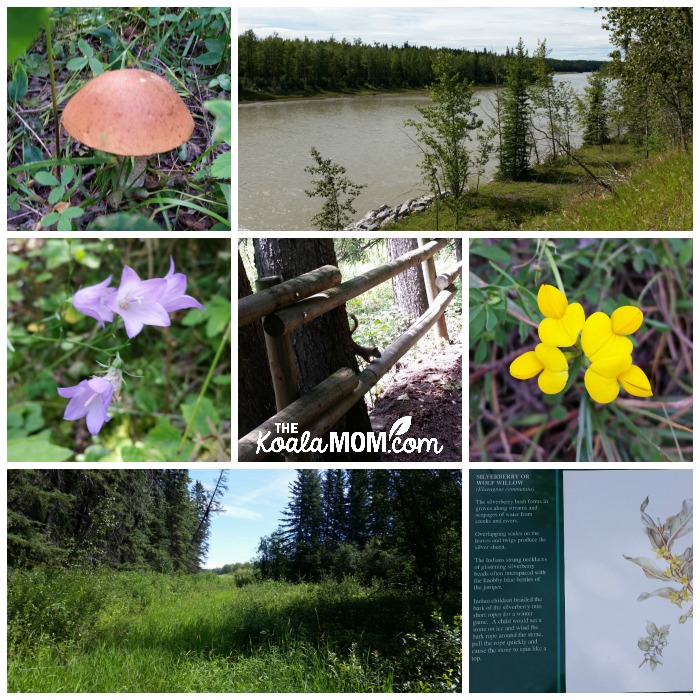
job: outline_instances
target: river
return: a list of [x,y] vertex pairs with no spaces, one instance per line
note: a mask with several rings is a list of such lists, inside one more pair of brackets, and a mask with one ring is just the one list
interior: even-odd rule
[[[304,191],[311,188],[311,177],[303,168],[313,163],[308,151],[315,146],[322,156],[346,168],[348,179],[367,186],[353,204],[358,213],[352,218],[357,221],[367,212],[384,204],[393,206],[426,193],[418,166],[423,156],[411,139],[416,132],[403,124],[408,119],[422,119],[414,106],[430,102],[428,96],[420,93],[402,93],[296,101],[247,103],[238,105],[238,223],[241,230],[266,231],[310,231],[312,217],[321,210],[322,199],[308,197]],[[493,114],[494,89],[481,89],[474,93],[482,102],[476,111],[486,120]],[[582,93],[589,74],[568,74],[554,76],[556,82],[569,81],[577,92]],[[487,169],[486,179],[493,174],[497,161],[493,158]]]

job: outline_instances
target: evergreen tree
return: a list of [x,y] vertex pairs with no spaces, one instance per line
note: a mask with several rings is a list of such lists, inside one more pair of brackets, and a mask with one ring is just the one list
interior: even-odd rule
[[518,180],[526,178],[530,171],[530,155],[532,146],[529,127],[531,110],[528,91],[532,78],[527,55],[522,39],[520,39],[507,66],[501,133],[500,163],[499,172],[503,179]]
[[455,56],[442,50],[437,55],[433,64],[433,71],[437,82],[430,89],[431,105],[417,108],[425,121],[407,120],[405,124],[415,129],[423,155],[421,167],[424,181],[438,198],[445,192],[450,193],[446,202],[455,214],[455,230],[459,229],[461,215],[465,208],[464,195],[470,174],[471,158],[467,142],[471,140],[471,133],[482,125],[474,110],[480,101],[473,99],[473,85],[460,77]]
[[347,540],[361,548],[367,543],[372,529],[370,523],[371,517],[368,471],[363,469],[347,470],[348,480],[348,494],[347,498],[348,508],[348,519]]
[[283,542],[293,561],[294,573],[306,578],[314,575],[324,531],[324,517],[321,479],[319,471],[315,469],[298,469],[296,479],[291,488],[291,499],[287,508],[283,513]]
[[557,109],[557,93],[553,78],[554,72],[547,60],[548,51],[546,47],[546,41],[538,42],[538,46],[533,56],[533,73],[534,81],[530,89],[530,94],[533,107],[541,110],[546,125],[545,134],[548,138],[550,155],[554,159],[557,155],[557,139],[559,131],[559,117]]
[[373,537],[378,537],[386,541],[390,539],[393,530],[394,512],[395,505],[391,473],[389,469],[373,469],[368,471],[368,483],[371,505],[369,523],[369,534]]
[[588,85],[585,89],[585,96],[581,102],[580,110],[582,123],[584,128],[583,135],[584,144],[603,147],[609,140],[608,123],[608,97],[606,80],[600,72],[595,72],[588,77]]
[[331,547],[343,540],[347,527],[347,507],[345,493],[345,472],[341,469],[326,469],[323,481],[323,508],[325,519],[323,539],[326,545]]
[[310,153],[316,165],[312,166],[306,166],[304,170],[312,175],[318,175],[321,179],[312,181],[314,188],[304,192],[310,197],[321,196],[324,200],[321,212],[312,218],[312,223],[322,230],[342,230],[350,221],[349,214],[355,214],[356,210],[351,206],[354,200],[366,186],[354,183],[345,176],[346,169],[339,165],[335,164],[329,159],[324,159],[315,147],[312,147]]

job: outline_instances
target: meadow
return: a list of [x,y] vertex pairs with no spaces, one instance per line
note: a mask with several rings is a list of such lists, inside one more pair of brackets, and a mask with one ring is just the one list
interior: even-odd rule
[[443,601],[439,609],[417,589],[401,591],[376,584],[363,586],[355,578],[308,583],[256,580],[250,570],[221,576],[211,573],[189,575],[131,571],[38,568],[28,571],[11,570],[8,579],[8,692],[461,692],[461,613],[458,601]]

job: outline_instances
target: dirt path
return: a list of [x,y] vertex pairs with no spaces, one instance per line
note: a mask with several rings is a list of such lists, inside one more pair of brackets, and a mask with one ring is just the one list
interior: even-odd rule
[[397,364],[398,370],[387,375],[393,380],[377,402],[370,416],[373,430],[389,432],[396,421],[407,416],[411,416],[411,428],[400,438],[436,438],[443,449],[441,453],[427,452],[384,454],[383,462],[425,462],[462,461],[462,345],[457,343],[446,347],[443,351],[407,367]]

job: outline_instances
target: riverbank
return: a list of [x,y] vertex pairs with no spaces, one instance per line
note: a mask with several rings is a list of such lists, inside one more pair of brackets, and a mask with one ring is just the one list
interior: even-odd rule
[[[613,193],[592,181],[578,165],[561,160],[551,165],[535,166],[531,180],[524,182],[500,182],[494,180],[465,195],[468,200],[467,212],[462,218],[460,227],[462,231],[516,230],[692,230],[692,152],[673,151],[655,155],[647,159],[628,144],[612,144],[603,148],[584,147],[575,153],[594,174],[612,185]],[[410,212],[398,220],[388,217],[381,229],[388,231],[436,231],[435,207],[431,204],[420,211]],[[443,202],[439,212],[439,230],[454,230],[454,216]]]
[[284,92],[239,90],[238,95],[238,105],[259,102],[278,102],[302,100],[318,100],[368,96],[375,96],[405,94],[426,95],[428,88],[398,88],[390,90],[385,88],[378,89],[368,88],[325,90],[320,89]]

